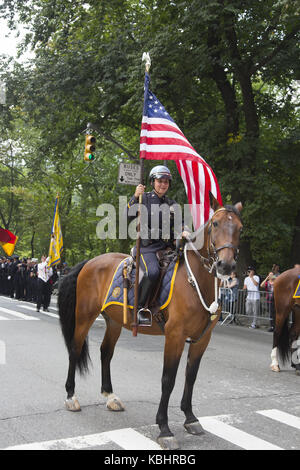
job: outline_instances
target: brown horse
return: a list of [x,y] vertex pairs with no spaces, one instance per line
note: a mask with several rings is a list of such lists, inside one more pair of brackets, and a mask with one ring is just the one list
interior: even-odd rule
[[[275,280],[274,287],[274,296],[276,315],[276,319],[273,340],[273,347],[271,355],[272,362],[270,367],[273,371],[278,372],[280,371],[278,359],[278,353],[281,360],[284,364],[291,356],[292,360],[292,365],[296,370],[297,375],[300,375],[300,302],[300,298],[292,298],[299,282],[300,271],[300,267],[295,267],[284,272]],[[292,314],[292,324],[289,326],[290,314]]]
[[[191,343],[189,348],[184,391],[181,403],[181,410],[185,413],[186,419],[184,425],[188,432],[199,435],[204,431],[192,410],[192,398],[193,388],[201,359],[209,343],[212,331],[219,318],[220,308],[214,312],[203,306],[213,304],[216,299],[218,280],[227,277],[235,268],[240,234],[242,227],[240,216],[242,204],[221,207],[215,198],[211,194],[211,203],[214,213],[204,230],[204,246],[199,252],[191,242],[194,248],[185,252],[195,281],[200,287],[203,303],[199,299],[199,290],[195,289],[195,282],[188,280],[186,262],[179,264],[171,300],[163,312],[166,320],[164,331],[165,338],[164,361],[162,380],[162,393],[156,419],[160,429],[159,444],[166,449],[177,449],[178,445],[168,425],[168,402],[173,389],[180,359],[187,339]],[[86,338],[89,330],[96,318],[101,312],[106,322],[106,331],[101,347],[102,383],[101,392],[107,399],[107,406],[109,410],[122,411],[124,407],[120,400],[113,392],[110,370],[110,364],[116,343],[123,327],[131,329],[131,321],[124,325],[122,307],[112,304],[104,311],[100,311],[117,265],[128,255],[115,253],[101,255],[89,261],[77,265],[63,280],[60,287],[58,301],[61,325],[69,355],[69,369],[66,384],[67,397],[66,406],[71,411],[80,411],[80,405],[74,394],[75,388],[75,372],[76,366],[81,373],[87,371],[89,355]],[[151,327],[137,327],[140,334],[160,335],[164,334],[158,324],[154,321]]]

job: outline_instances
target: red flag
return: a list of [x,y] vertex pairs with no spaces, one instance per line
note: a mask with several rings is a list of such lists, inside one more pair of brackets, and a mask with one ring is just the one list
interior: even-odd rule
[[8,256],[10,256],[13,254],[16,243],[17,243],[18,237],[8,230],[4,229],[0,227],[0,245]]
[[141,131],[140,144],[140,158],[146,159],[163,160],[174,160],[184,183],[193,218],[194,229],[196,230],[207,222],[210,217],[210,210],[209,192],[210,190],[222,206],[222,199],[217,179],[212,169],[201,156],[197,153],[155,95],[149,89],[150,77],[146,71],[145,80],[144,109]]

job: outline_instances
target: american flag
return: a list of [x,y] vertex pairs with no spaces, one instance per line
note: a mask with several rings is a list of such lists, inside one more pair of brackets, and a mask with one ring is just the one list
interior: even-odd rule
[[194,229],[196,230],[204,225],[210,218],[210,211],[209,190],[216,197],[220,204],[222,204],[222,200],[218,183],[215,175],[211,168],[205,161],[195,150],[186,138],[164,107],[149,89],[150,77],[146,71],[145,79],[144,106],[140,140],[140,159],[163,160],[172,160],[176,161],[177,168],[183,181],[192,213]]

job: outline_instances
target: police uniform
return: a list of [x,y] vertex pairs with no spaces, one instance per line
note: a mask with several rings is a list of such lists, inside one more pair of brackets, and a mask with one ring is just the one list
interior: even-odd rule
[[[159,197],[154,190],[150,192],[144,193],[142,197],[142,204],[147,208],[148,222],[148,226],[143,232],[148,234],[148,238],[141,238],[141,246],[140,251],[147,267],[147,272],[148,278],[151,283],[155,283],[158,279],[160,272],[159,263],[156,254],[158,251],[163,250],[169,247],[173,247],[174,237],[174,207],[175,201],[168,198],[167,196]],[[168,238],[163,238],[162,228],[163,230],[163,211],[158,209],[164,204],[170,208],[169,214],[170,220],[170,232],[167,236]],[[158,211],[158,226],[152,228],[152,219],[155,211]],[[128,204],[128,211],[133,205],[138,204],[138,199],[133,195]],[[129,221],[136,217],[128,215]],[[134,257],[135,255],[135,249],[134,251]]]

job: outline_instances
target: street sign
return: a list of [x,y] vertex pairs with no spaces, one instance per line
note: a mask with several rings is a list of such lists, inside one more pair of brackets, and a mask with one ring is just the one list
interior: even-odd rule
[[134,185],[135,186],[139,184],[140,182],[140,165],[138,164],[120,163],[119,168],[118,182],[122,184]]

